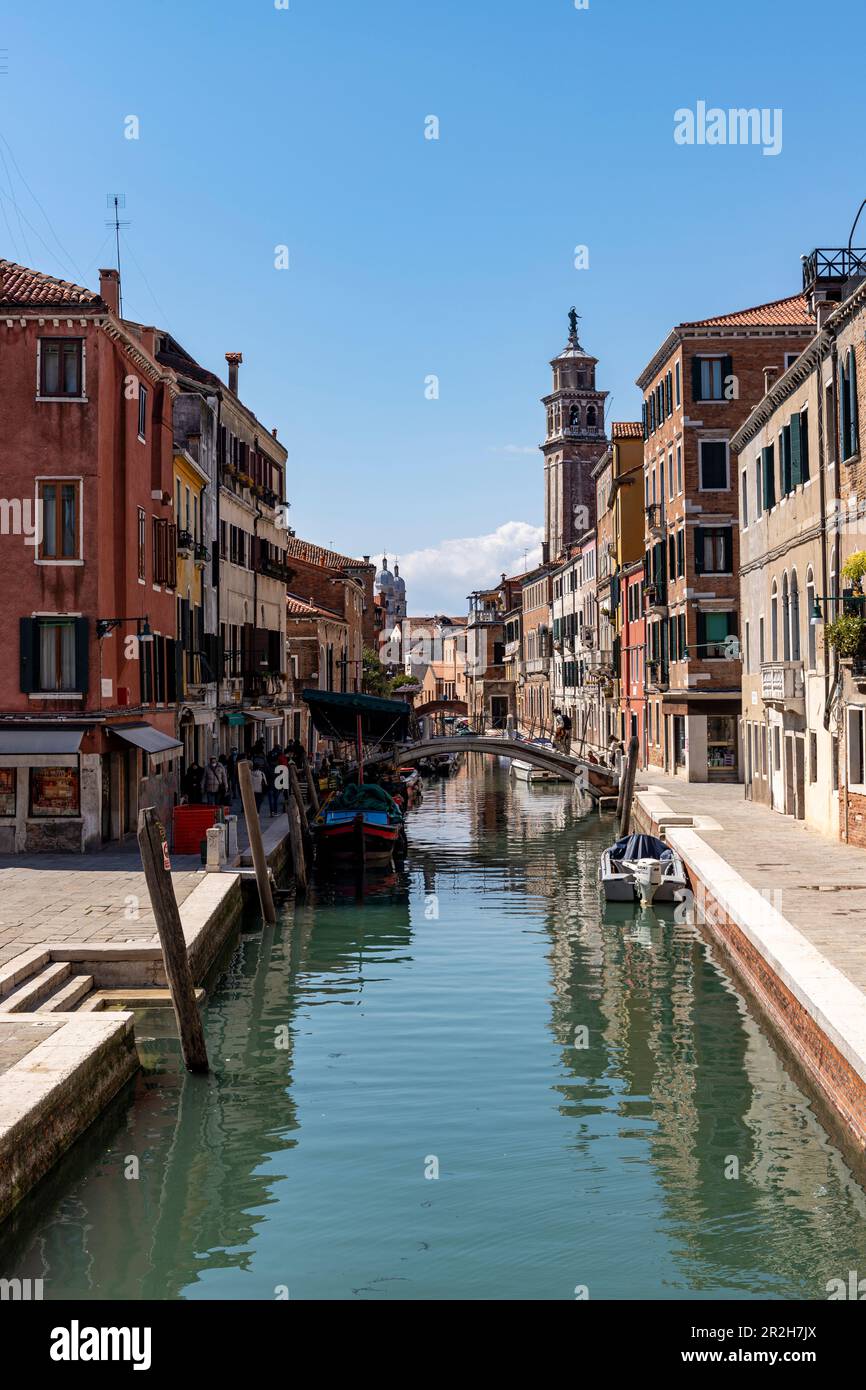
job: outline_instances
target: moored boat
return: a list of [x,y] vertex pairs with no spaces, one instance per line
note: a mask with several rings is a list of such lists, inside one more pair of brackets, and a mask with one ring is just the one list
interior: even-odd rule
[[531,784],[550,783],[560,783],[568,779],[563,775],[555,771],[541,768],[519,759],[511,759],[511,771],[513,775]]
[[638,834],[621,837],[614,845],[603,851],[599,867],[599,881],[609,902],[631,902],[639,900],[646,905],[656,902],[676,902],[688,887],[688,880],[683,862],[672,847],[657,837]]

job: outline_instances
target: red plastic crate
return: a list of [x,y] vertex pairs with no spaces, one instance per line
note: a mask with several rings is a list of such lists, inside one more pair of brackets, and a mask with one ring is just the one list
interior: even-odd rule
[[217,808],[213,806],[193,804],[176,806],[174,810],[173,823],[173,853],[199,855],[201,841],[205,838],[206,831],[215,825]]

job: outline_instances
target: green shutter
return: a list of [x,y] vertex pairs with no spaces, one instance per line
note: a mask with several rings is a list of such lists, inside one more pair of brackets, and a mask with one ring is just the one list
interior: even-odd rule
[[762,448],[763,480],[763,504],[764,510],[770,510],[775,503],[775,485],[773,451],[772,445]]
[[850,455],[859,454],[859,433],[857,387],[856,364],[856,359],[853,346],[849,350],[848,391],[848,411],[849,421]]
[[800,415],[796,413],[791,416],[790,425],[790,471],[791,487],[795,489],[802,481],[802,467]]
[[848,456],[847,417],[848,413],[846,407],[847,385],[844,363],[840,358],[838,366],[838,399],[837,404],[839,439],[839,445],[842,461]]
[[19,622],[20,636],[19,644],[20,662],[20,690],[27,693],[31,692],[37,688],[36,652],[35,647],[35,621],[31,618],[21,618]]
[[77,618],[75,622],[75,637],[76,689],[87,694],[89,689],[89,618]]
[[694,356],[691,360],[692,388],[692,393],[693,401],[697,402],[701,400],[701,359]]

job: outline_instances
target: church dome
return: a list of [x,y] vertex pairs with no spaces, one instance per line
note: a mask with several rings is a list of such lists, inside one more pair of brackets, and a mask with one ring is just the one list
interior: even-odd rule
[[394,588],[394,577],[391,573],[388,568],[387,556],[383,556],[382,567],[376,578],[375,585],[376,589],[383,594],[387,594],[393,592]]
[[399,567],[395,563],[393,581],[395,590],[400,596],[404,596],[406,591],[405,581],[399,573]]

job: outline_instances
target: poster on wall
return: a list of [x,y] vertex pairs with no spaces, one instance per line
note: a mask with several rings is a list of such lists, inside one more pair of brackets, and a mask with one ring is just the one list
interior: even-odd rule
[[31,815],[36,816],[77,816],[79,812],[79,774],[77,768],[55,767],[31,768]]
[[16,768],[0,768],[0,817],[14,817],[16,813]]

